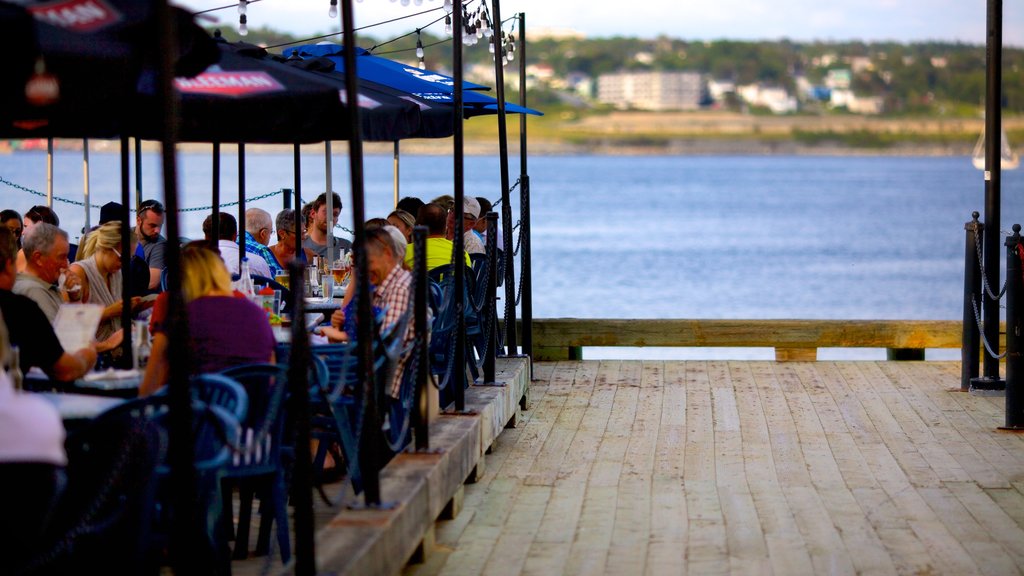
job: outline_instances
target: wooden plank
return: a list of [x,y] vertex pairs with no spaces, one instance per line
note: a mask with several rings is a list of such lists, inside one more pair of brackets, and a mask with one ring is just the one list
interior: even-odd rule
[[961,322],[921,320],[755,320],[711,319],[562,319],[533,319],[534,346],[565,348],[572,346],[657,346],[818,348],[825,347],[915,348],[960,348],[962,335]]

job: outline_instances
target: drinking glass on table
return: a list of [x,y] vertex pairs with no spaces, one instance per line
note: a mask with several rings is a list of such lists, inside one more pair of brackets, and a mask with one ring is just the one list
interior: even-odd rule
[[276,275],[274,279],[275,281],[286,289],[290,289],[290,276],[286,271],[285,273]]

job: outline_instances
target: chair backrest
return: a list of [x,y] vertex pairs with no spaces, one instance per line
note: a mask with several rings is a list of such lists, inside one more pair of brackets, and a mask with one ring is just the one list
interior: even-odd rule
[[280,463],[280,452],[284,434],[283,429],[286,402],[288,395],[288,366],[276,364],[247,364],[223,370],[219,373],[235,380],[246,390],[249,407],[247,415],[242,422],[237,449],[225,474],[230,477],[264,474],[276,470]]
[[192,378],[191,387],[195,395],[200,399],[211,405],[220,406],[231,414],[240,422],[244,421],[248,410],[248,395],[244,388],[236,381],[221,374],[201,374]]

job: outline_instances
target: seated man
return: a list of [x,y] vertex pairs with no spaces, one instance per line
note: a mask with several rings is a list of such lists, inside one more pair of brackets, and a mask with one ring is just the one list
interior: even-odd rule
[[[230,214],[220,211],[219,216],[220,221],[216,234],[213,230],[213,218],[212,214],[205,219],[202,226],[203,232],[207,241],[211,242],[216,238],[218,251],[231,276],[238,276],[240,267],[239,256],[239,248],[237,242],[237,220]],[[247,253],[246,257],[249,264],[250,273],[266,277],[273,278],[267,261],[255,254]]]
[[96,363],[98,348],[94,345],[69,353],[63,349],[49,321],[33,300],[11,292],[16,280],[15,263],[17,249],[13,234],[4,227],[0,227],[0,310],[7,324],[11,345],[19,347],[19,360],[22,371],[26,372],[33,367],[38,367],[55,381],[72,381],[86,374]]
[[[65,302],[65,297],[58,284],[61,274],[69,268],[68,258],[70,247],[67,233],[54,225],[41,222],[33,226],[30,234],[24,237],[23,250],[26,260],[26,266],[24,272],[18,274],[13,287],[13,292],[31,299],[45,315],[49,322],[53,322],[61,305]],[[65,286],[68,301],[77,301],[81,294],[75,275],[68,274]]]
[[[388,329],[411,309],[412,275],[403,268],[401,260],[397,257],[391,232],[384,228],[366,231],[366,249],[369,280],[374,289],[372,295],[372,306],[384,311],[384,319],[379,328],[382,332]],[[345,315],[338,310],[331,317],[332,326],[321,328],[322,333],[331,341],[346,341],[350,336],[340,329],[345,322]],[[398,398],[403,370],[410,355],[406,355],[398,360],[393,379],[387,391],[394,398]],[[415,337],[412,322],[409,318],[404,337],[404,344],[408,345]]]
[[[486,251],[482,240],[475,235],[473,231],[479,217],[480,206],[476,199],[470,196],[465,196],[463,203],[463,229],[464,249],[469,254],[484,254]],[[455,228],[455,210],[448,212],[446,224],[446,238],[454,242]]]
[[[452,262],[452,255],[454,247],[453,242],[445,237],[447,218],[447,212],[440,204],[429,203],[421,207],[417,216],[417,225],[425,225],[428,229],[428,235],[426,241],[426,254],[427,270],[429,271]],[[411,270],[414,262],[414,246],[410,243],[404,260],[406,268]],[[466,265],[471,266],[471,261],[468,254],[464,250],[463,254]]]
[[252,208],[245,211],[245,249],[248,254],[259,256],[268,264],[270,271],[269,279],[285,273],[268,247],[273,230],[273,222],[269,213],[259,208]]

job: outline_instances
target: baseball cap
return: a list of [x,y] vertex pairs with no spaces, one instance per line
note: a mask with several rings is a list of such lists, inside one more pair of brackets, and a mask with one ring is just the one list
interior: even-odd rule
[[463,203],[464,216],[470,216],[475,219],[480,218],[480,206],[478,201],[473,196],[465,196]]

